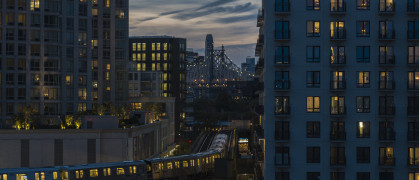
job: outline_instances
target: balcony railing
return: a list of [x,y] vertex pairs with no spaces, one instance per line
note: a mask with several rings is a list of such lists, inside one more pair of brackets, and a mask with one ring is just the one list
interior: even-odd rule
[[379,115],[395,115],[395,107],[393,106],[381,106],[380,104],[379,109]]
[[275,32],[275,40],[290,40],[290,30],[285,31],[277,30]]
[[346,11],[346,2],[340,3],[339,3],[335,2],[337,3],[330,3],[330,13],[332,14],[336,14],[345,13]]
[[286,90],[290,89],[290,81],[288,80],[275,80],[275,90]]
[[393,55],[379,55],[378,60],[379,58],[379,64],[382,65],[394,65],[395,63],[395,56]]
[[391,80],[380,80],[379,83],[379,90],[394,90],[396,86],[395,85],[395,81]]
[[416,29],[412,31],[408,30],[407,33],[407,39],[411,41],[415,40],[419,40],[419,29]]
[[394,166],[395,164],[395,158],[391,155],[387,155],[385,156],[380,156],[379,159],[379,165],[382,166]]
[[342,81],[330,81],[330,90],[345,90],[346,88],[346,81],[344,80]]
[[290,107],[289,105],[285,105],[287,106],[283,106],[282,108],[275,108],[274,110],[274,114],[277,116],[285,115],[289,115],[290,113]]
[[408,65],[419,65],[419,55],[408,55],[407,60]]
[[332,31],[330,35],[331,40],[345,40],[346,38],[346,30],[344,29],[336,29],[333,34]]
[[391,32],[387,33],[383,33],[379,32],[378,35],[379,40],[394,40],[395,38],[395,32],[393,29]]
[[[380,3],[378,7],[378,12],[381,14],[391,14],[395,12],[395,4],[394,2],[390,4],[386,3],[388,2],[383,2],[385,3],[383,4]],[[390,0],[386,0],[388,1]]]
[[343,56],[331,56],[330,60],[330,64],[333,65],[342,65],[346,64],[346,57],[345,55]]
[[339,116],[346,115],[346,106],[343,107],[339,106],[340,107],[331,108],[330,115],[335,116]]
[[346,140],[346,132],[344,131],[330,131],[330,140]]
[[412,157],[408,156],[407,163],[408,161],[408,166],[419,166],[419,158]]
[[346,157],[342,157],[343,156],[339,157],[330,157],[330,165],[346,165]]
[[384,132],[382,131],[379,132],[379,140],[387,140],[394,141],[395,139],[396,133],[391,129],[386,128]]
[[415,91],[419,90],[419,83],[416,83],[415,80],[411,80],[413,81],[408,81],[407,84],[407,89],[410,91]]
[[290,138],[290,132],[275,132],[275,140],[289,140]]
[[275,56],[275,64],[278,65],[286,65],[290,64],[290,57],[282,56]]

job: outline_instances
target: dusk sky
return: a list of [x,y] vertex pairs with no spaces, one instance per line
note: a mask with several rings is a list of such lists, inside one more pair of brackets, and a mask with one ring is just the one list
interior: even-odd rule
[[130,36],[149,36],[164,35],[187,38],[188,48],[192,48],[203,56],[203,51],[206,34],[213,34],[216,48],[222,45],[226,46],[227,53],[232,60],[238,63],[244,61],[247,56],[254,56],[255,44],[257,40],[258,32],[256,25],[256,19],[258,10],[261,6],[260,0],[130,0]]

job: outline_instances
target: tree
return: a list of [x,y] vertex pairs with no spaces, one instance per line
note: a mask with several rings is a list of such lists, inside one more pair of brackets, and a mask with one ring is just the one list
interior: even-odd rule
[[151,111],[153,114],[155,120],[160,120],[160,119],[162,116],[164,111],[164,107],[162,103],[145,103],[143,110],[146,111]]
[[24,108],[23,106],[22,112],[21,112],[17,114],[12,118],[15,123],[15,128],[18,129],[23,129],[28,130],[31,128],[35,128],[34,124],[35,119],[35,115],[38,114],[38,110],[30,106],[25,106]]

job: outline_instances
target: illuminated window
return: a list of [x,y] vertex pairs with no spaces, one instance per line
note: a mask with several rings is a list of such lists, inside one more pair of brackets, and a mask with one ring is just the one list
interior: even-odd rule
[[136,174],[137,172],[137,170],[136,166],[133,166],[133,173]]
[[156,59],[156,54],[154,53],[152,53],[152,61],[155,61]]
[[357,138],[369,138],[370,136],[370,122],[357,122]]
[[167,66],[168,67],[167,63],[164,63],[163,66],[163,71],[167,71],[168,70]]
[[320,97],[310,96],[308,97],[307,98],[307,112],[312,113],[316,113],[320,112]]
[[117,175],[124,175],[125,174],[124,169],[125,168],[117,168]]
[[379,3],[379,11],[382,12],[390,12],[394,11],[394,5],[393,0],[380,0]]
[[164,43],[163,46],[163,50],[165,50],[165,52],[168,48],[168,43]]
[[276,96],[275,99],[275,114],[289,114],[290,112],[290,97],[288,96]]
[[107,176],[107,170],[105,169],[103,169],[103,172],[104,176]]
[[394,158],[394,154],[393,147],[380,147],[379,154],[379,165],[394,165],[395,160]]
[[110,7],[110,0],[104,0],[104,3],[105,7]]
[[357,87],[360,88],[369,88],[370,86],[370,72],[364,71],[361,71],[357,72]]
[[69,86],[72,84],[72,80],[70,79],[72,79],[71,76],[72,75],[67,75],[66,78],[66,85]]
[[161,44],[160,43],[156,43],[157,45],[157,50],[160,51],[161,49]]
[[3,174],[3,180],[7,180],[8,177],[7,174]]
[[164,59],[166,62],[168,55],[167,53],[164,53],[163,57],[163,61]]
[[53,172],[53,178],[54,180],[58,179],[58,173],[57,172]]
[[157,59],[156,57],[157,61],[159,61],[161,60],[161,54],[159,53],[157,53]]
[[166,91],[168,90],[167,86],[169,85],[167,83],[163,83],[163,90]]
[[146,43],[142,43],[142,51],[146,51]]
[[98,169],[91,169],[90,172],[90,177],[97,177],[98,175]]
[[80,178],[80,176],[79,171],[75,171],[75,177],[76,179]]
[[197,159],[197,165],[200,166],[200,159]]
[[342,21],[332,21],[330,24],[330,35],[331,39],[345,39],[346,37],[345,27],[345,23]]
[[25,26],[26,24],[26,14],[18,14],[18,25],[21,26]]
[[409,179],[407,180],[419,180],[419,173],[417,172],[410,172],[408,173]]
[[188,167],[188,162],[187,161],[183,161],[183,167]]
[[191,167],[195,165],[194,160],[190,160]]
[[357,21],[357,37],[369,37],[370,35],[370,22],[368,21]]
[[159,71],[160,71],[160,63],[157,63],[156,66],[156,70]]
[[412,72],[408,72],[408,89],[414,89],[419,90],[419,73],[417,70],[416,72],[410,71]]
[[156,70],[156,66],[155,68],[156,64],[154,63],[152,63],[152,71],[155,71]]
[[137,61],[137,55],[138,54],[134,53],[132,55],[132,61]]
[[320,0],[307,0],[307,10],[320,10]]
[[86,100],[87,98],[87,93],[86,88],[79,88],[78,92],[79,100]]
[[156,50],[156,43],[152,43],[152,47],[151,50],[154,51]]
[[106,70],[110,70],[111,68],[110,69],[110,64],[106,64]]
[[16,180],[27,180],[27,175],[25,174],[16,174]]
[[142,69],[142,71],[146,71],[146,63],[142,63],[141,67]]
[[87,110],[86,103],[79,103],[78,106],[78,110],[79,112],[83,112]]
[[146,54],[144,53],[140,54],[142,55],[141,59],[142,61],[146,61]]
[[167,164],[167,168],[168,170],[173,169],[172,163],[170,162],[168,163]]
[[107,71],[105,73],[105,80],[109,81],[110,79],[110,73],[111,72]]
[[30,0],[30,7],[31,11],[39,11],[40,5],[39,0]]
[[176,161],[175,164],[175,168],[179,168],[180,166],[179,161]]
[[357,9],[360,10],[369,10],[370,8],[370,0],[357,0]]
[[307,21],[307,37],[320,37],[320,21]]
[[98,9],[94,8],[92,10],[92,14],[93,16],[97,16],[98,14]]
[[132,167],[131,165],[129,168],[130,174],[133,174]]
[[345,98],[342,96],[332,96],[331,99],[331,109],[330,113],[333,115],[344,114],[345,112]]
[[138,111],[141,110],[142,106],[142,103],[131,103],[131,109],[134,110]]

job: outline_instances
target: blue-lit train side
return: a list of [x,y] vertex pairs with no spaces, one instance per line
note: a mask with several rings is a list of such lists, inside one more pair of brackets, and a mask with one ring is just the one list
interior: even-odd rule
[[68,166],[60,166],[45,168],[27,168],[5,169],[0,169],[0,180],[85,180],[89,179],[118,180],[136,180],[159,179],[166,179],[176,177],[206,174],[214,171],[214,165],[215,159],[224,157],[224,153],[227,140],[227,135],[223,134],[218,134],[215,137],[210,147],[207,151],[195,154],[163,158],[159,158],[137,161],[130,161],[110,163],[102,163]]

